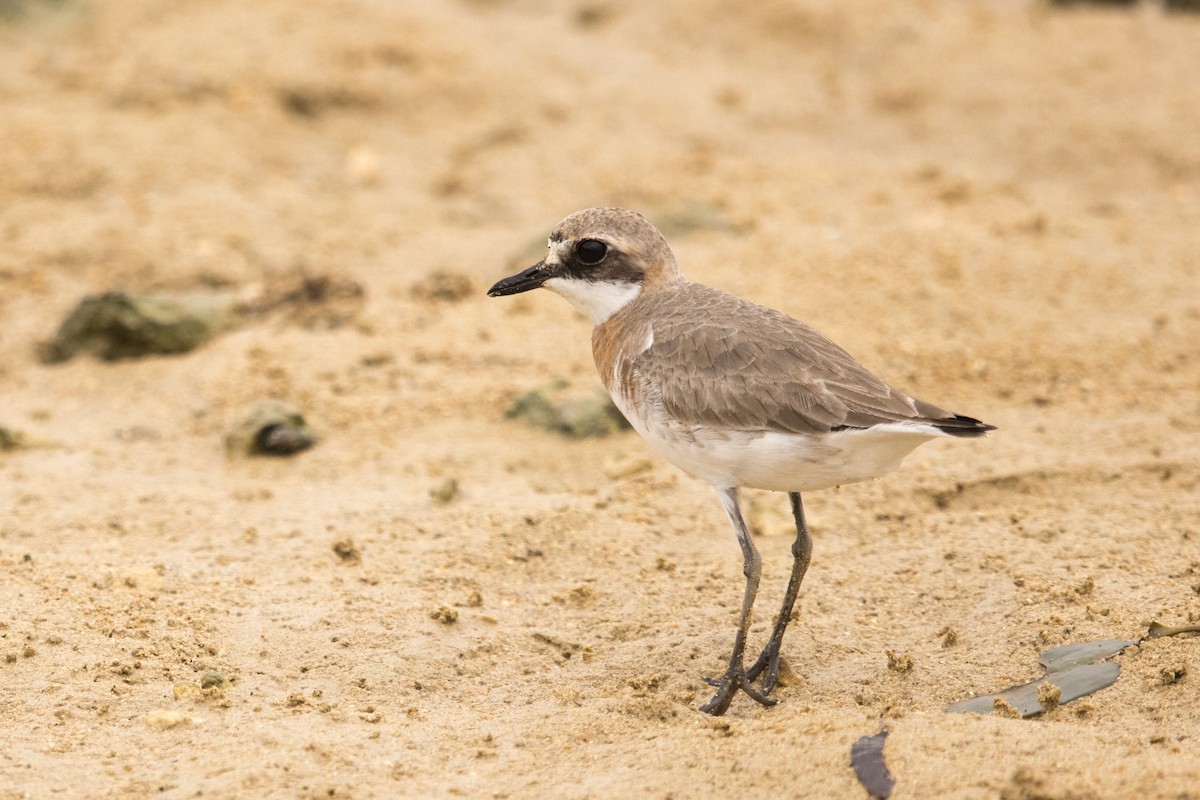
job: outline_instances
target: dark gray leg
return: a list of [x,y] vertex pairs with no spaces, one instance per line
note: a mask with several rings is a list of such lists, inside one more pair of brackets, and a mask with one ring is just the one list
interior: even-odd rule
[[789,496],[797,530],[797,536],[792,546],[793,566],[780,613],[776,621],[770,640],[756,661],[746,672],[748,679],[753,680],[766,669],[766,674],[762,683],[762,694],[769,695],[776,687],[779,671],[779,656],[783,637],[791,616],[800,586],[810,562],[812,549],[812,540],[806,524],[800,493],[792,492]]
[[718,681],[710,681],[718,687],[712,699],[699,710],[717,717],[728,709],[734,695],[740,690],[745,692],[753,699],[766,706],[772,705],[776,702],[752,687],[744,665],[744,649],[751,616],[751,612],[761,576],[761,558],[753,543],[748,529],[740,511],[737,488],[718,489],[723,506],[736,534],[743,553],[746,583],[739,624],[729,665],[723,677]]

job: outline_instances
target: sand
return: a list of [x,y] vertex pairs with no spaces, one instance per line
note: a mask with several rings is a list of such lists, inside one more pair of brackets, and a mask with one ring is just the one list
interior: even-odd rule
[[[1117,657],[1123,672],[1114,686],[1031,719],[945,714],[948,703],[1039,677],[1038,651],[1067,642],[1141,638],[1152,620],[1179,626],[1200,620],[1200,15],[1131,9],[1058,9],[1024,2],[812,3],[452,1],[29,2],[25,16],[0,18],[0,422],[24,434],[26,446],[0,454],[0,797],[867,797],[849,766],[850,744],[885,725],[896,798],[1200,798],[1200,654],[1196,635],[1149,640]],[[581,392],[596,387],[585,320],[549,292],[489,300],[486,286],[533,261],[550,227],[571,210],[601,203],[631,206],[664,223],[687,276],[784,310],[830,335],[887,380],[927,400],[999,426],[990,439],[926,444],[892,477],[806,496],[816,550],[784,652],[792,676],[770,710],[739,697],[721,720],[697,712],[728,655],[742,590],[740,554],[711,488],[654,457],[633,432],[576,442],[504,417],[514,397],[559,378]],[[88,292],[249,293],[299,275],[333,275],[365,289],[349,315],[266,313],[186,355],[45,365],[37,347]],[[301,407],[321,441],[291,458],[227,458],[223,440],[245,406],[271,396]],[[791,539],[784,495],[747,493],[766,568],[751,648],[762,644],[786,580]]]

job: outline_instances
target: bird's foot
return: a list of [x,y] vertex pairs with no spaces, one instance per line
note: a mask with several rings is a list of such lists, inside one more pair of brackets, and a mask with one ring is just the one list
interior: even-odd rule
[[746,676],[749,681],[754,681],[765,671],[761,686],[761,693],[765,696],[772,694],[778,683],[780,668],[780,641],[772,639],[766,646],[756,660],[746,671]]
[[765,707],[769,707],[775,705],[777,701],[767,696],[752,685],[752,680],[743,665],[731,666],[720,680],[705,678],[706,683],[717,687],[717,691],[709,702],[699,708],[702,712],[715,716],[719,716],[725,713],[738,691],[744,691],[749,697]]

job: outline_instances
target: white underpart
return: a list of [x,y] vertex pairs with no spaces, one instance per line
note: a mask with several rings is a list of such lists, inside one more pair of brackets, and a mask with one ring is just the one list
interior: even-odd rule
[[592,281],[559,277],[553,277],[541,285],[565,298],[578,310],[590,319],[593,325],[599,325],[637,297],[641,291],[641,285],[636,283],[607,281]]
[[719,488],[744,487],[779,491],[809,491],[872,479],[897,470],[905,456],[922,443],[946,435],[932,426],[915,423],[886,423],[869,428],[816,434],[751,431],[688,426],[670,418],[654,392],[644,392],[639,407],[632,407],[618,386],[614,386],[613,400],[632,425],[655,451],[682,470]]

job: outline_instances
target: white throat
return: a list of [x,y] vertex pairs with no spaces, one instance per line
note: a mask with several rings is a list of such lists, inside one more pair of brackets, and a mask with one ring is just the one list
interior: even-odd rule
[[559,277],[546,280],[543,286],[568,300],[574,307],[588,317],[595,326],[600,325],[636,298],[641,292],[641,283],[605,281],[592,281]]

